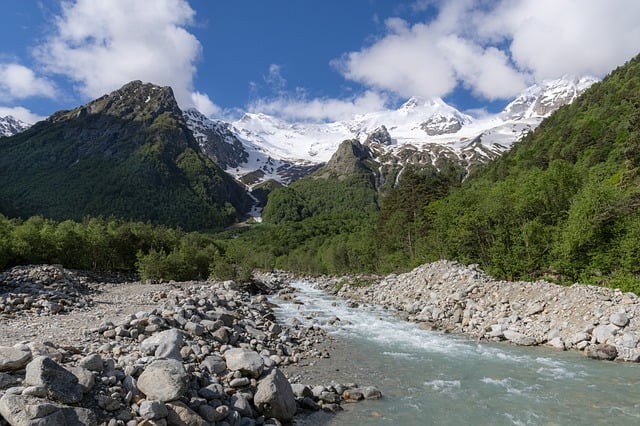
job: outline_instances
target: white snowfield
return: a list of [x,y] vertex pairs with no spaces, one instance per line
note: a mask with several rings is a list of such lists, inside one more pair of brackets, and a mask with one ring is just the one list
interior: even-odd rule
[[[247,161],[226,170],[237,178],[260,169],[265,174],[261,180],[272,178],[285,183],[289,183],[283,171],[294,165],[311,165],[327,162],[343,140],[356,139],[364,143],[370,135],[384,126],[390,138],[390,144],[376,145],[375,150],[377,160],[383,156],[399,163],[414,161],[398,154],[410,150],[423,153],[433,161],[443,152],[450,156],[462,158],[475,154],[484,159],[493,158],[505,151],[559,107],[573,101],[598,79],[591,77],[574,77],[566,76],[559,79],[546,81],[528,88],[499,114],[478,118],[462,113],[439,98],[431,99],[411,98],[397,109],[372,112],[356,116],[349,120],[324,123],[291,123],[275,117],[259,113],[247,113],[240,119],[231,123],[208,119],[193,110],[185,114],[192,128],[196,116],[199,123],[213,129],[223,126],[242,143],[248,155]],[[197,138],[202,145],[207,143],[206,136],[194,129]],[[233,137],[222,138],[228,143],[233,143]]]

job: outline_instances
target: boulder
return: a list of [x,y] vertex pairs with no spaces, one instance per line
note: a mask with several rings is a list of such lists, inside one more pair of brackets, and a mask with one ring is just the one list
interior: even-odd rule
[[29,348],[23,345],[13,346],[14,347],[6,346],[0,346],[0,371],[12,371],[24,368],[31,359],[32,354]]
[[26,366],[25,385],[39,387],[45,389],[47,396],[54,400],[64,403],[76,403],[82,400],[83,394],[83,390],[82,386],[78,384],[78,380],[75,375],[50,358],[45,356],[37,356]]
[[614,360],[618,356],[618,352],[615,346],[606,344],[600,344],[591,346],[587,349],[586,353],[589,358],[601,360]]
[[141,342],[140,349],[147,354],[153,354],[158,358],[174,359],[179,361],[183,360],[179,350],[184,346],[184,332],[176,328],[173,328],[157,333]]
[[94,426],[98,424],[95,414],[90,409],[75,407],[71,407],[55,403],[48,400],[31,396],[5,394],[0,400],[0,414],[5,419],[13,426],[65,426],[69,425],[86,426]]
[[210,374],[220,374],[226,370],[227,366],[224,360],[220,356],[216,355],[210,355],[201,360],[200,367],[209,371]]
[[137,381],[137,387],[142,392],[151,400],[159,400],[165,402],[177,399],[186,393],[189,380],[189,377],[182,363],[173,359],[162,359],[155,361],[148,365],[139,377]]
[[86,356],[79,361],[78,365],[91,371],[100,372],[103,370],[103,360],[101,356],[95,353]]
[[625,313],[615,313],[610,316],[609,321],[613,324],[619,327],[624,327],[628,324],[629,320],[629,319]]
[[262,379],[258,384],[257,390],[254,396],[254,404],[260,413],[267,417],[275,418],[283,422],[287,422],[291,420],[296,412],[296,401],[290,383],[283,373],[278,369],[272,369],[267,376]]
[[210,423],[203,419],[203,418],[181,401],[173,401],[165,405],[167,406],[168,412],[167,421],[168,425],[177,426],[210,426]]
[[525,346],[529,346],[536,345],[536,339],[532,337],[523,334],[509,329],[504,331],[504,338],[508,340],[517,345]]
[[605,325],[599,325],[592,330],[592,336],[596,338],[596,343],[605,343],[618,332],[618,327],[612,324],[607,324]]
[[146,400],[140,403],[139,409],[139,413],[142,418],[149,420],[154,419],[158,419],[167,417],[169,412],[166,406],[162,401],[156,400]]
[[260,354],[252,350],[241,348],[233,348],[226,351],[224,354],[225,361],[228,369],[239,371],[244,375],[254,378],[260,377],[264,367],[264,360]]

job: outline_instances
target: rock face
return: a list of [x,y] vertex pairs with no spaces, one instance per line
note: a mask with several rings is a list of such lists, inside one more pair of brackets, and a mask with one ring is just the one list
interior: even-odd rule
[[[566,287],[542,281],[532,282],[510,282],[491,279],[475,265],[466,266],[455,262],[440,261],[420,266],[408,273],[383,277],[375,284],[366,288],[353,287],[345,283],[336,294],[362,302],[374,303],[391,307],[405,313],[409,320],[426,323],[435,328],[466,334],[481,339],[509,342],[520,345],[533,345],[544,344],[561,349],[587,350],[597,358],[636,361],[640,359],[640,299],[634,294],[612,289],[576,284]],[[322,280],[318,284],[331,291],[336,281]]]
[[268,375],[259,382],[256,394],[254,396],[254,402],[259,411],[268,417],[272,417],[284,422],[290,421],[296,413],[296,401],[290,383],[281,371],[277,369],[273,369]]

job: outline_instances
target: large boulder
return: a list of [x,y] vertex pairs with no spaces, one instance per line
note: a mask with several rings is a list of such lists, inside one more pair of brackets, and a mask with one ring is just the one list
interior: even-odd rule
[[159,400],[165,402],[174,400],[184,395],[187,390],[189,380],[189,376],[181,362],[173,359],[163,359],[155,361],[148,365],[139,377],[137,383],[138,389],[144,393],[149,400]]
[[592,336],[596,338],[596,343],[605,343],[616,334],[619,328],[612,324],[606,324],[602,325],[597,325],[592,332]]
[[601,344],[588,347],[586,353],[589,358],[601,360],[614,360],[618,356],[618,352],[616,347],[612,345],[606,344]]
[[82,400],[83,394],[83,387],[78,384],[78,378],[71,372],[60,365],[51,358],[44,356],[38,356],[27,365],[24,383],[28,386],[33,386],[41,388],[45,390],[48,397],[54,400],[64,403],[76,403]]
[[0,415],[13,426],[66,426],[70,425],[85,426],[94,426],[98,424],[95,414],[89,409],[77,407],[71,407],[55,403],[48,400],[31,396],[5,394],[0,400]]
[[233,348],[228,350],[224,353],[224,357],[228,369],[239,371],[244,375],[256,378],[260,377],[264,367],[264,361],[261,355],[258,353],[249,349],[239,348]]
[[275,418],[283,422],[287,422],[291,420],[296,412],[296,401],[290,384],[288,380],[280,370],[276,368],[271,370],[268,375],[261,380],[258,384],[257,390],[254,396],[254,404],[260,413],[267,417]]
[[184,344],[185,333],[180,330],[175,328],[173,328],[157,333],[141,342],[140,349],[147,354],[154,354],[155,357],[160,358],[173,359],[181,361],[182,357],[180,351]]
[[23,345],[18,345],[16,346],[0,346],[0,371],[9,371],[18,370],[24,368],[31,359],[32,358],[32,354],[29,348]]

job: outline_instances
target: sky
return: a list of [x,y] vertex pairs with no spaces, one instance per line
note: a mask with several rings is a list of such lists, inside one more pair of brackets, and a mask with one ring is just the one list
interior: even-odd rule
[[71,109],[110,92],[135,79],[172,87],[182,109],[195,107],[210,117],[232,120],[247,111],[267,113],[290,121],[331,121],[351,118],[356,114],[393,108],[411,97],[440,97],[462,111],[478,114],[496,112],[531,84],[565,75],[602,77],[640,52],[640,1],[634,0],[196,0],[23,0],[3,2],[0,18],[0,116],[10,115],[32,124],[60,109]]

